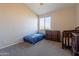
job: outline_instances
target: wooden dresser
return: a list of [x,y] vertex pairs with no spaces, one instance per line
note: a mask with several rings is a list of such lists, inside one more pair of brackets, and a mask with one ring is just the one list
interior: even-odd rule
[[46,38],[47,40],[58,41],[59,43],[60,39],[60,31],[48,30],[45,31],[46,35]]

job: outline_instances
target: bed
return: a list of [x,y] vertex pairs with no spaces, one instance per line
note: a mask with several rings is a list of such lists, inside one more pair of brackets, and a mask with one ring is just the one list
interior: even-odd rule
[[42,33],[38,32],[37,33],[28,35],[23,38],[24,41],[29,43],[34,44],[44,39],[45,37],[46,36]]

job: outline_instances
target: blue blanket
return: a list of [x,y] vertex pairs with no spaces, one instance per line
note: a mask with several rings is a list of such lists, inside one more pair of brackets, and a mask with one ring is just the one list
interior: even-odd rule
[[44,39],[44,34],[42,33],[37,33],[29,35],[28,35],[23,38],[25,42],[26,41],[30,43],[34,44],[43,39]]

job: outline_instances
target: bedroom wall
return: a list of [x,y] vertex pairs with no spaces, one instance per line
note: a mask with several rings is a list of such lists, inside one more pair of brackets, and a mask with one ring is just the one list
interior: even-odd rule
[[30,12],[30,8],[29,10],[24,4],[0,4],[0,49],[17,43],[24,41],[22,39],[25,35],[35,33],[37,30],[37,17],[31,10]]
[[54,12],[52,12],[42,15],[40,15],[40,17],[47,16],[51,16],[52,22],[52,30],[61,30],[59,31],[67,30],[71,30],[75,28],[76,24],[75,17],[76,19],[76,9],[74,5],[73,7],[63,8],[65,9],[58,10]]
[[79,26],[79,4],[77,4],[76,8],[76,12],[77,16],[76,14],[77,18],[76,16],[77,21],[76,22],[76,26]]

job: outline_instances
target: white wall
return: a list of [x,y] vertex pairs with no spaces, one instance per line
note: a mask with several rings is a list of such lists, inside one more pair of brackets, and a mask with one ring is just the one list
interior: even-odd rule
[[74,5],[73,7],[63,8],[65,9],[57,10],[58,11],[48,13],[40,16],[40,17],[47,16],[51,16],[52,20],[52,30],[61,30],[59,31],[68,30],[73,30],[75,28],[76,20],[75,22],[76,18],[75,20],[76,16],[76,9]]
[[76,22],[76,26],[79,26],[79,4],[77,4],[76,8],[76,12],[77,16],[76,14],[77,18],[76,16],[77,21]]
[[14,44],[21,42],[23,37],[28,34],[31,34],[36,32],[37,30],[37,16],[32,12],[23,4],[0,4],[0,49]]

